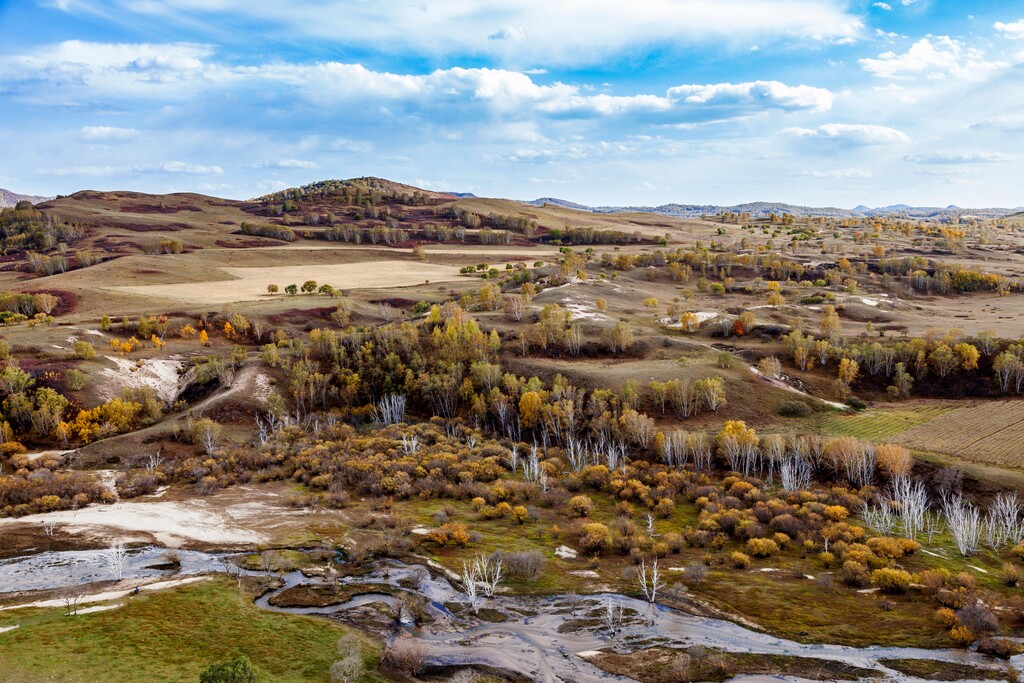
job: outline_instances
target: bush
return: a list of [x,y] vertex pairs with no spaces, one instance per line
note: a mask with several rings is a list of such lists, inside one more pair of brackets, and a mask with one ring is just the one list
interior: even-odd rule
[[845,401],[846,405],[855,410],[860,411],[864,410],[869,406],[866,402],[860,399],[855,397],[851,397]]
[[500,551],[496,555],[500,558],[512,576],[529,580],[535,580],[541,575],[545,562],[545,556],[539,551],[508,552]]
[[78,391],[82,389],[86,386],[87,380],[86,374],[76,369],[71,369],[66,372],[65,379],[67,384],[70,389],[74,391]]
[[589,517],[593,510],[594,505],[592,500],[587,495],[579,495],[572,497],[568,502],[568,506],[575,517]]
[[258,683],[259,679],[258,672],[247,657],[241,656],[224,663],[212,665],[205,670],[200,676],[200,683]]
[[955,612],[951,609],[947,607],[942,607],[937,610],[935,614],[938,621],[943,624],[944,627],[951,628],[957,624],[957,618]]
[[870,578],[867,567],[862,563],[852,560],[847,560],[843,565],[840,574],[841,580],[848,585],[856,587],[863,587],[869,584]]
[[989,634],[998,632],[999,628],[999,623],[993,612],[985,605],[979,602],[974,604],[966,605],[957,611],[957,619],[960,624],[970,630],[972,634]]
[[963,645],[968,645],[974,641],[974,637],[970,630],[961,625],[955,625],[950,631],[950,637],[956,642]]
[[787,401],[780,406],[777,412],[780,416],[793,418],[804,417],[810,414],[811,410],[805,403],[794,401]]
[[737,551],[730,554],[730,561],[735,568],[740,569],[745,569],[749,567],[751,563],[751,559],[747,554]]
[[888,593],[903,593],[912,581],[912,577],[910,573],[904,570],[889,568],[880,568],[871,573],[871,582],[883,592]]
[[593,523],[585,525],[580,541],[580,545],[585,551],[599,553],[607,549],[611,542],[611,533],[606,525],[598,523]]
[[88,341],[76,341],[73,346],[75,359],[86,360],[94,358],[96,355],[96,350],[92,343]]
[[891,559],[899,559],[916,551],[920,548],[920,544],[914,541],[908,539],[888,537],[876,537],[867,540],[867,545],[877,555]]
[[1018,567],[1012,563],[1005,563],[1000,573],[1001,578],[1008,587],[1016,587],[1020,581],[1020,571]]
[[768,557],[780,551],[778,545],[774,540],[759,538],[753,538],[748,541],[746,546],[749,553],[755,557],[764,558]]

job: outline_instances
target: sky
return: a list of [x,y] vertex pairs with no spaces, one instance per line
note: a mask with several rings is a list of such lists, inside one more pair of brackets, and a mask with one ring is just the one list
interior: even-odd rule
[[956,205],[975,208],[1024,206],[1024,4],[1017,0],[862,0],[291,0],[0,0],[0,186],[22,193],[53,195],[84,190],[190,191],[242,199],[327,178],[380,176],[430,189],[520,199],[559,197],[592,205],[731,204],[748,201],[782,201],[813,206]]

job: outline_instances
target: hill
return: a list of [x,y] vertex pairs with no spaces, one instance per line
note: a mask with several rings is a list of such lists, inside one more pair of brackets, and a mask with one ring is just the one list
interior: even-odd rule
[[14,207],[20,201],[29,201],[34,204],[46,201],[50,198],[41,196],[27,195],[16,193],[6,189],[0,188],[0,208]]
[[834,207],[812,207],[779,202],[751,202],[728,206],[709,204],[687,204],[671,203],[654,206],[589,206],[558,198],[545,197],[523,203],[536,206],[551,205],[598,213],[650,213],[662,215],[693,218],[729,213],[745,213],[756,219],[768,217],[772,214],[781,215],[787,213],[797,217],[820,216],[835,218],[896,217],[937,220],[947,220],[964,217],[995,218],[1008,216],[1020,208],[985,208],[971,209],[950,205],[946,207],[918,207],[902,204],[873,208],[862,205],[849,209]]

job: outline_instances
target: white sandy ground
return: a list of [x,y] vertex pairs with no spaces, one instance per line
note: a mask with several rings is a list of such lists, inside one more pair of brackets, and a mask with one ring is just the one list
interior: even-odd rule
[[[153,591],[167,589],[202,581],[209,580],[209,576],[197,576],[186,578],[152,582],[134,581],[126,588],[112,591],[106,591],[82,596],[78,604],[88,604],[120,599],[132,594],[137,587],[140,591]],[[15,605],[0,606],[0,611],[28,608],[64,607],[66,603],[63,598],[56,598]],[[121,604],[96,608],[78,609],[79,614],[98,611],[120,607]]]
[[[301,284],[309,279],[340,289],[371,289],[401,287],[465,279],[457,266],[395,260],[383,260],[358,263],[315,264],[295,266],[253,267],[221,267],[226,279],[208,282],[109,287],[115,291],[168,299],[190,304],[219,305],[241,301],[268,300],[267,284],[276,284],[283,290],[289,284]],[[504,263],[493,265],[500,269],[504,268]],[[468,257],[476,252],[465,252]],[[277,294],[278,299],[288,295]]]
[[[180,547],[188,541],[226,545],[259,544],[267,541],[268,537],[256,529],[261,528],[260,518],[266,515],[267,509],[263,503],[257,502],[236,504],[227,509],[216,509],[205,501],[192,499],[188,501],[119,502],[108,505],[96,505],[76,510],[64,510],[21,517],[0,519],[0,529],[20,524],[58,523],[63,533],[76,534],[93,533],[106,536],[130,537],[136,533],[138,537],[124,540],[148,540],[150,535],[158,542],[169,547]],[[110,530],[116,530],[117,534],[111,535]]]
[[[696,311],[695,314],[700,325],[707,321],[720,316],[721,314],[716,311]],[[666,317],[659,320],[659,323],[671,328],[681,328],[682,324],[678,318],[674,319],[669,317]]]
[[14,626],[0,627],[0,634],[7,632],[12,631],[18,628],[19,628],[20,625],[12,625]]
[[52,456],[59,457],[74,451],[74,449],[70,450],[53,450],[28,453],[24,455],[29,459],[27,460],[33,461],[46,456]]
[[163,359],[146,359],[141,366],[137,366],[136,361],[131,359],[106,356],[107,360],[114,364],[114,368],[103,368],[98,375],[106,379],[104,395],[107,399],[119,397],[125,388],[152,387],[160,399],[169,405],[177,398],[179,383],[179,371],[182,366],[181,360],[174,356]]

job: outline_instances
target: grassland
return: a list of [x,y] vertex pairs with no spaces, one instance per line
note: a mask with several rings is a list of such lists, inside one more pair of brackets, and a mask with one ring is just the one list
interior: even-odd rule
[[[3,666],[0,670],[0,681],[7,683],[33,683],[58,680],[70,683],[83,683],[102,680],[147,683],[153,681],[195,681],[208,665],[245,654],[262,673],[261,680],[285,683],[328,682],[327,670],[336,657],[336,641],[350,631],[323,619],[268,613],[252,605],[251,598],[239,590],[231,580],[215,579],[172,590],[147,593],[126,599],[120,608],[71,617],[65,616],[63,608],[25,609],[0,613],[0,627],[17,624],[20,628],[0,634]],[[372,667],[378,656],[373,643],[364,641],[365,660]]]

